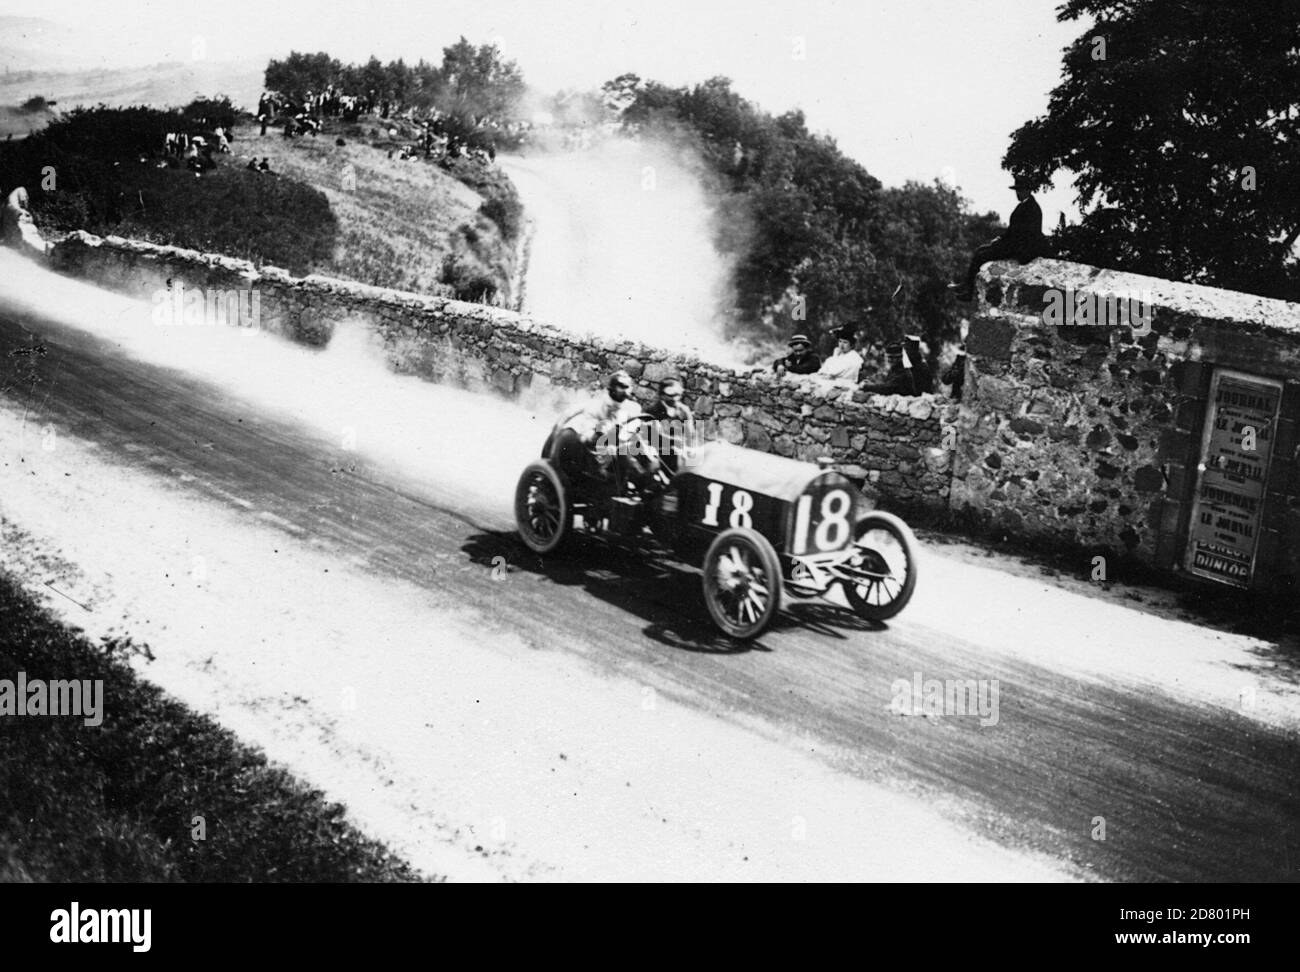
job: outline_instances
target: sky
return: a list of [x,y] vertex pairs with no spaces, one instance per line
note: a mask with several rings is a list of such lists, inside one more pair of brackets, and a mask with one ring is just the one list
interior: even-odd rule
[[[975,208],[1007,215],[1016,203],[1000,164],[1012,131],[1045,111],[1050,91],[1059,82],[1062,49],[1087,28],[1083,22],[1056,23],[1055,0],[492,0],[225,0],[202,3],[155,0],[44,0],[37,4],[0,0],[0,14],[45,18],[76,31],[78,52],[105,68],[204,58],[217,62],[281,56],[291,50],[324,50],[344,60],[441,59],[441,49],[463,34],[475,43],[494,42],[521,67],[527,82],[545,91],[592,87],[628,71],[672,85],[700,82],[718,74],[732,78],[734,90],[773,114],[800,107],[811,129],[834,137],[841,148],[887,185],[941,178],[959,187]],[[1074,218],[1071,189],[1061,176],[1056,187],[1040,195],[1048,230],[1063,208]]]

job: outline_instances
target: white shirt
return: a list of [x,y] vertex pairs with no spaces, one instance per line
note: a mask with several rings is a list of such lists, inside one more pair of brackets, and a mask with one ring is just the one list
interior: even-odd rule
[[622,425],[642,414],[641,406],[630,396],[620,402],[615,402],[607,390],[591,400],[565,422],[563,428],[575,430],[584,441],[591,442],[601,437],[615,426]]
[[845,353],[832,355],[825,360],[817,373],[820,376],[840,380],[857,381],[859,372],[863,362],[861,355],[855,350],[851,349]]

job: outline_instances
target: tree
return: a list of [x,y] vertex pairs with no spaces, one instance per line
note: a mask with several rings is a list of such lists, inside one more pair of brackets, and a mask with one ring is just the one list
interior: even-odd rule
[[265,85],[268,90],[275,91],[297,100],[303,98],[307,91],[319,92],[336,80],[341,71],[341,64],[325,52],[311,54],[291,51],[287,58],[282,61],[271,59],[264,74]]
[[368,94],[372,91],[376,99],[382,100],[389,97],[388,86],[389,79],[387,73],[378,58],[372,55],[365,64],[359,68],[358,78],[360,93]]
[[435,65],[421,59],[412,70],[411,91],[410,98],[412,104],[421,109],[428,109],[434,105],[443,87],[441,70]]
[[1093,264],[1293,299],[1300,298],[1300,273],[1293,249],[1300,234],[1300,6],[1293,0],[1068,0],[1057,13],[1062,21],[1093,17],[1096,22],[1065,51],[1062,83],[1052,92],[1047,113],[1015,131],[1003,165],[1046,183],[1060,169],[1073,174],[1084,219],[1060,237],[1061,254]]
[[963,199],[948,186],[913,183],[888,191],[856,161],[843,155],[832,138],[809,132],[803,113],[796,110],[772,118],[731,90],[728,78],[714,78],[690,88],[673,88],[624,74],[602,87],[608,103],[635,97],[622,113],[625,126],[646,130],[666,129],[696,146],[722,188],[715,201],[716,247],[734,257],[734,282],[742,329],[768,336],[777,328],[818,334],[843,324],[855,324],[871,339],[894,338],[920,330],[934,351],[956,337],[957,313],[947,282],[958,275],[974,246],[991,238],[1000,229],[995,215],[972,216]]
[[462,36],[456,44],[444,48],[442,68],[443,88],[440,107],[448,113],[501,119],[513,117],[525,89],[522,73],[514,61],[504,61],[496,45],[487,44],[476,47]]

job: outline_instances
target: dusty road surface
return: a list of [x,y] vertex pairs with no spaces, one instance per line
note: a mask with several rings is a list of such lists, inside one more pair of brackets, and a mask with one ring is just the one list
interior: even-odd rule
[[[427,870],[467,878],[620,878],[1295,880],[1300,877],[1300,711],[1295,656],[1282,647],[1204,627],[932,546],[923,553],[918,591],[908,610],[886,626],[874,627],[827,603],[792,602],[772,630],[746,649],[726,643],[709,624],[694,571],[584,539],[570,556],[539,561],[514,538],[508,501],[517,472],[539,446],[550,416],[397,377],[338,355],[367,356],[365,337],[339,337],[329,353],[290,348],[272,338],[150,326],[147,306],[44,277],[40,287],[11,287],[0,302],[0,508],[5,560],[88,631],[115,626],[153,644],[158,658],[141,672],[239,732],[347,804],[363,826]],[[996,710],[983,716],[902,714],[891,704],[898,681],[972,679],[996,690]]]

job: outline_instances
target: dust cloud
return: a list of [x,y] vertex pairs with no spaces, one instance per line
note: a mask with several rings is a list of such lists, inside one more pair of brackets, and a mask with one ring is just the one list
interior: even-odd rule
[[715,217],[702,166],[686,150],[656,139],[612,137],[597,141],[591,148],[498,157],[500,163],[516,186],[533,227],[523,309],[531,316],[574,332],[638,341],[657,347],[691,353],[719,365],[742,368],[744,350],[726,339],[726,324],[732,303],[732,263],[714,248]]
[[79,333],[110,342],[120,354],[148,365],[175,369],[214,385],[216,400],[234,399],[248,403],[263,415],[306,427],[321,439],[323,456],[346,467],[352,457],[367,460],[424,483],[435,484],[508,507],[522,466],[537,456],[556,415],[552,406],[537,409],[391,372],[378,337],[364,324],[347,322],[338,327],[326,350],[310,349],[263,330],[219,325],[159,325],[153,321],[154,302],[148,297],[132,298],[54,273],[12,253],[0,249],[0,314],[19,317],[35,340],[74,344]]

